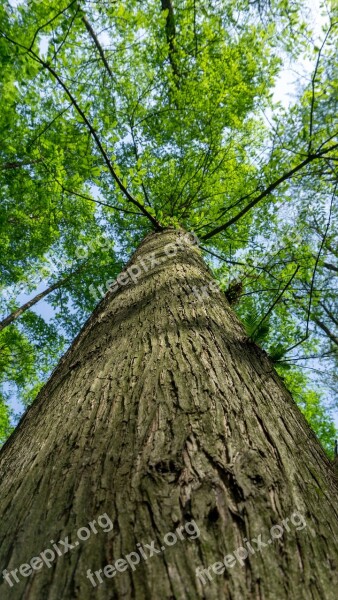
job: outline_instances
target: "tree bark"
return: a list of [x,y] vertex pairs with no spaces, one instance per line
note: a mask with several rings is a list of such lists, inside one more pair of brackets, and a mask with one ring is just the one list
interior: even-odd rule
[[[213,281],[197,247],[188,243],[184,232],[170,229],[147,236],[126,267],[139,278],[107,293],[0,453],[0,569],[14,570],[67,536],[75,548],[27,576],[17,573],[19,581],[11,586],[3,579],[0,586],[0,597],[10,600],[129,600],[194,600],[198,598],[212,600],[334,600],[338,583],[337,544],[338,537],[337,476],[316,438],[262,350],[250,342],[225,297],[215,286],[206,287]],[[233,566],[218,575],[210,569],[204,581],[194,573],[197,567],[207,568],[260,535],[266,542],[271,527],[288,519],[296,510],[303,515],[307,526],[300,528],[290,525],[280,538]],[[117,572],[94,587],[86,574],[100,569],[151,542],[163,550],[148,559],[140,558],[138,565]],[[78,542],[77,530],[107,512],[114,529],[91,534],[88,540]],[[175,544],[162,546],[165,535],[181,527],[184,534]],[[187,524],[193,520],[201,535],[189,538]]]

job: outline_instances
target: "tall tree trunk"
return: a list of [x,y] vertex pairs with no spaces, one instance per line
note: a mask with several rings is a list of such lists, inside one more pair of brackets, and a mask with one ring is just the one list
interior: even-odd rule
[[[222,293],[214,287],[201,289],[212,281],[197,246],[189,244],[183,231],[168,230],[147,236],[127,266],[135,282],[127,278],[102,301],[0,453],[0,570],[7,569],[0,588],[0,597],[12,600],[208,599],[235,600],[330,600],[336,597],[338,579],[337,546],[338,535],[337,484],[335,473],[309,426],[275,372],[265,353],[249,341]],[[68,537],[74,547],[59,557],[54,544]],[[31,559],[52,548],[49,567]],[[131,553],[128,562],[115,562]],[[196,575],[196,567],[209,569]],[[154,553],[145,544],[162,550]],[[259,540],[266,544],[258,549]]]

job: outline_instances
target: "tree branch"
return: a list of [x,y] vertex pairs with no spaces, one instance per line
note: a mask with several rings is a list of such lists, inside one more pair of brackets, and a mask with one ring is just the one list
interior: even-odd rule
[[167,42],[169,47],[169,59],[172,70],[175,77],[177,87],[179,88],[179,81],[180,75],[175,57],[176,50],[175,45],[175,39],[176,33],[174,12],[173,7],[172,0],[161,0],[161,6],[163,11],[167,10],[166,25],[165,24]]
[[263,199],[271,193],[282,183],[290,179],[291,178],[308,164],[319,158],[338,147],[338,144],[334,144],[325,150],[310,155],[294,168],[284,174],[270,185],[245,207],[238,213],[224,224],[212,230],[201,238],[206,241],[217,234],[224,231],[240,219]]
[[28,149],[49,129],[56,121],[59,118],[65,113],[67,112],[72,105],[72,103],[69,103],[67,107],[57,114],[42,130],[35,138],[28,143],[27,148]]
[[337,267],[331,263],[325,262],[323,263],[323,267],[325,267],[327,269],[338,273],[338,267]]
[[308,335],[309,327],[309,322],[311,310],[312,302],[312,298],[314,287],[315,277],[318,264],[320,257],[326,238],[330,225],[331,219],[333,200],[335,193],[337,185],[336,185],[333,192],[330,204],[329,215],[325,230],[319,249],[316,259],[314,268],[311,280],[310,291],[308,310],[307,319],[306,331],[306,335]]
[[34,34],[31,44],[30,44],[29,48],[25,48],[28,52],[32,51],[33,46],[37,36],[39,32],[50,24],[56,19],[70,8],[77,0],[72,0],[72,2],[46,22],[42,25],[38,27]]
[[311,81],[312,94],[311,99],[310,115],[309,128],[309,138],[308,153],[310,153],[312,146],[313,124],[314,109],[315,99],[315,88],[316,78],[318,70],[322,52],[325,45],[328,37],[332,28],[332,23],[330,26],[325,36],[322,44],[318,52],[318,54],[314,72]]
[[0,166],[0,170],[8,170],[15,169],[35,164],[40,163],[43,161],[43,157],[39,159],[32,160],[17,162],[19,161],[7,162]]
[[323,302],[319,302],[319,304],[323,309],[326,313],[330,320],[338,327],[338,321],[337,319],[330,310]]
[[252,338],[254,334],[262,324],[265,320],[271,313],[274,308],[279,301],[280,300],[287,289],[291,284],[298,271],[300,267],[298,264],[294,272],[289,280],[283,288],[282,290],[264,316],[257,325],[253,332],[251,333],[250,338]]
[[326,325],[326,324],[317,317],[313,315],[312,318],[314,322],[319,327],[322,329],[333,343],[338,346],[338,337],[334,334],[331,331]]
[[103,63],[109,75],[114,82],[116,80],[115,79],[104,53],[103,49],[100,43],[96,34],[91,25],[87,19],[85,15],[81,17],[84,24],[88,32],[93,40],[96,47],[99,53]]
[[99,200],[94,199],[89,196],[68,189],[64,187],[62,183],[60,182],[55,178],[55,182],[59,184],[63,192],[70,194],[89,201],[96,203],[96,204],[117,210],[120,212],[128,214],[132,214],[136,216],[145,216],[141,213],[135,212],[130,210],[124,209],[115,205],[112,205]]
[[48,287],[42,292],[38,294],[33,298],[24,304],[19,308],[10,313],[7,317],[0,322],[0,331],[1,331],[12,323],[19,318],[22,314],[28,310],[53,291],[59,288],[67,282],[76,271],[66,277],[53,284]]
[[145,216],[141,213],[125,209],[115,205],[107,203],[103,201],[95,199],[85,194],[79,193],[81,192],[76,192],[65,187],[62,182],[59,181],[51,171],[45,162],[42,159],[42,163],[47,172],[51,175],[53,179],[60,187],[63,192],[73,195],[86,200],[90,201],[99,205],[114,209],[120,212],[128,214],[132,214],[136,216]]
[[32,58],[47,70],[59,84],[69,98],[73,106],[80,116],[87,127],[95,142],[107,166],[110,173],[127,200],[137,207],[152,223],[156,231],[160,231],[163,229],[157,219],[150,214],[147,209],[130,194],[117,174],[106,152],[96,131],[67,86],[55,70],[49,63],[41,59],[40,56],[30,49],[10,38],[3,32],[1,32],[4,38],[15,45],[23,48],[30,54]]
[[[334,192],[333,192],[330,205],[328,221],[326,225],[325,231],[320,245],[315,264],[311,280],[308,306],[306,310],[307,316],[306,326],[306,330],[303,338],[285,351],[285,354],[291,350],[297,347],[309,338],[309,325],[310,317],[319,326],[325,331],[323,326],[319,325],[320,322],[318,318],[311,314],[312,301],[312,297],[314,289],[314,284],[316,272],[321,252],[325,242],[330,225],[331,219],[333,200],[337,185],[335,187]],[[301,308],[305,311],[305,309],[301,304]]]

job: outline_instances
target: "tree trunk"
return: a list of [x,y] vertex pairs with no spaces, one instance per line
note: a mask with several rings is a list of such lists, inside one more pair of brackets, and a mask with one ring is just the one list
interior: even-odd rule
[[[99,305],[0,453],[0,570],[6,569],[0,588],[0,597],[10,600],[129,600],[210,599],[233,600],[330,600],[336,597],[338,581],[337,546],[338,535],[337,480],[333,467],[263,351],[247,339],[245,332],[222,294],[212,282],[197,246],[192,244],[184,232],[170,229],[146,237],[124,271],[136,280],[122,279]],[[72,549],[57,541],[68,538]]]

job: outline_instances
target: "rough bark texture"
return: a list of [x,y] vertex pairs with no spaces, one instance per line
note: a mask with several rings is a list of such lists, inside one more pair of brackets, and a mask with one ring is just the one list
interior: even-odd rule
[[[198,299],[193,290],[207,285],[212,280],[196,246],[178,245],[176,256],[168,256],[167,244],[183,240],[183,232],[168,230],[148,236],[128,264],[148,265],[136,283],[130,283],[106,295],[0,454],[0,569],[13,570],[67,535],[74,544],[77,530],[106,512],[115,525],[108,534],[101,530],[53,562],[10,586],[2,580],[0,597],[9,600],[105,600],[116,599],[159,600],[204,598],[210,600],[334,600],[338,583],[337,544],[337,480],[332,466],[263,351],[249,341],[222,293],[214,289]],[[213,564],[260,534],[267,540],[271,526],[282,522],[297,510],[305,516],[307,526],[299,530],[292,525],[279,539],[218,576],[213,571],[205,586],[195,573],[196,567]],[[194,519],[201,535],[191,540],[187,533],[172,546],[130,568],[93,587],[86,575],[88,569],[95,571],[135,550],[138,542],[163,546],[164,536]],[[152,251],[161,263],[150,266]]]

